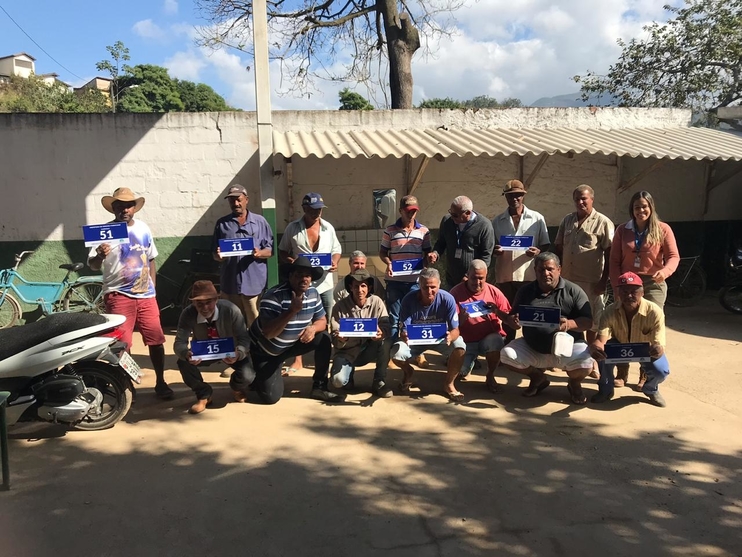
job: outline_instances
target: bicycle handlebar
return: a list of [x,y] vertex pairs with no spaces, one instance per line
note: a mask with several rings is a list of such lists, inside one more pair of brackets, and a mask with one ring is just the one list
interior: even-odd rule
[[32,254],[35,252],[32,250],[30,251],[23,251],[19,254],[15,254],[15,262],[14,269],[17,269],[18,266],[22,260],[26,255]]

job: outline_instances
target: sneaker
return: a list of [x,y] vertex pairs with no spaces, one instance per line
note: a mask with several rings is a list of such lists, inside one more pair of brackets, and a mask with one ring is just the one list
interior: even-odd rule
[[315,399],[325,401],[323,402],[337,403],[345,401],[347,395],[343,394],[339,394],[329,391],[327,387],[321,386],[316,386],[311,389],[310,397]]
[[595,403],[597,404],[606,402],[612,399],[614,395],[614,391],[608,392],[603,392],[599,391],[599,392],[592,396],[590,400],[591,403]]
[[154,392],[157,398],[164,400],[171,400],[174,396],[174,391],[164,382],[155,384]]
[[381,398],[388,398],[393,396],[393,389],[383,380],[373,381],[372,388],[372,393]]
[[658,392],[649,394],[645,393],[648,397],[650,401],[650,403],[656,406],[661,407],[666,407],[666,402],[663,396]]

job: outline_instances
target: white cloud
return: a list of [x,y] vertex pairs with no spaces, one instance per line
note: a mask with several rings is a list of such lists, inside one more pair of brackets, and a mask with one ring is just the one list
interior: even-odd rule
[[164,0],[163,8],[163,12],[168,15],[174,15],[178,13],[178,0]]
[[165,61],[163,65],[167,68],[171,77],[186,80],[195,81],[199,81],[201,70],[207,65],[202,56],[199,52],[192,50],[185,52],[181,51],[176,53]]
[[165,38],[165,32],[155,23],[151,19],[147,19],[136,22],[133,26],[131,30],[142,38],[160,40]]

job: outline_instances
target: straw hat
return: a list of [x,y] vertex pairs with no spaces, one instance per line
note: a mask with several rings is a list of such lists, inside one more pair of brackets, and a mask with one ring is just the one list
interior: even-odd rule
[[135,202],[134,213],[138,212],[143,206],[145,201],[144,197],[137,198],[129,188],[123,187],[115,189],[112,196],[104,196],[101,201],[104,208],[111,213],[115,213],[112,206],[115,201],[130,202]]

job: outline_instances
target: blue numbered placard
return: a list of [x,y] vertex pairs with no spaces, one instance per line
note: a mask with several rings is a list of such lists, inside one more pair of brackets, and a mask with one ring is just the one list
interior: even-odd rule
[[328,253],[300,253],[299,256],[308,258],[312,267],[319,267],[325,270],[329,270],[332,265],[332,254]]
[[226,239],[219,239],[219,253],[221,257],[229,257],[249,255],[253,254],[254,250],[254,239],[251,237],[242,237],[244,238]]
[[125,244],[129,243],[127,224],[123,222],[110,223],[95,225],[87,225],[83,226],[83,232],[85,247],[92,247],[107,243],[112,245]]
[[524,250],[533,246],[534,236],[509,236],[505,235],[500,237],[500,247],[504,250]]
[[339,335],[344,338],[359,337],[375,337],[377,334],[378,322],[378,318],[341,318],[340,321]]
[[486,302],[482,300],[470,302],[464,302],[460,304],[465,311],[466,311],[470,318],[482,317],[493,313],[487,306]]
[[191,340],[191,351],[194,359],[209,360],[218,360],[235,357],[234,338],[215,338],[217,339],[199,340]]
[[604,349],[607,357],[605,363],[611,364],[637,362],[647,362],[651,361],[650,352],[650,343],[606,343]]
[[531,327],[552,330],[558,329],[560,324],[561,312],[559,308],[531,306],[519,306],[518,316],[519,316],[520,325],[524,327]]
[[422,324],[412,324],[407,326],[406,329],[408,339],[407,345],[418,345],[437,344],[444,341],[448,331],[448,325],[445,323],[426,323]]
[[403,276],[418,275],[423,269],[423,258],[415,258],[413,259],[408,259],[392,260],[392,276]]

